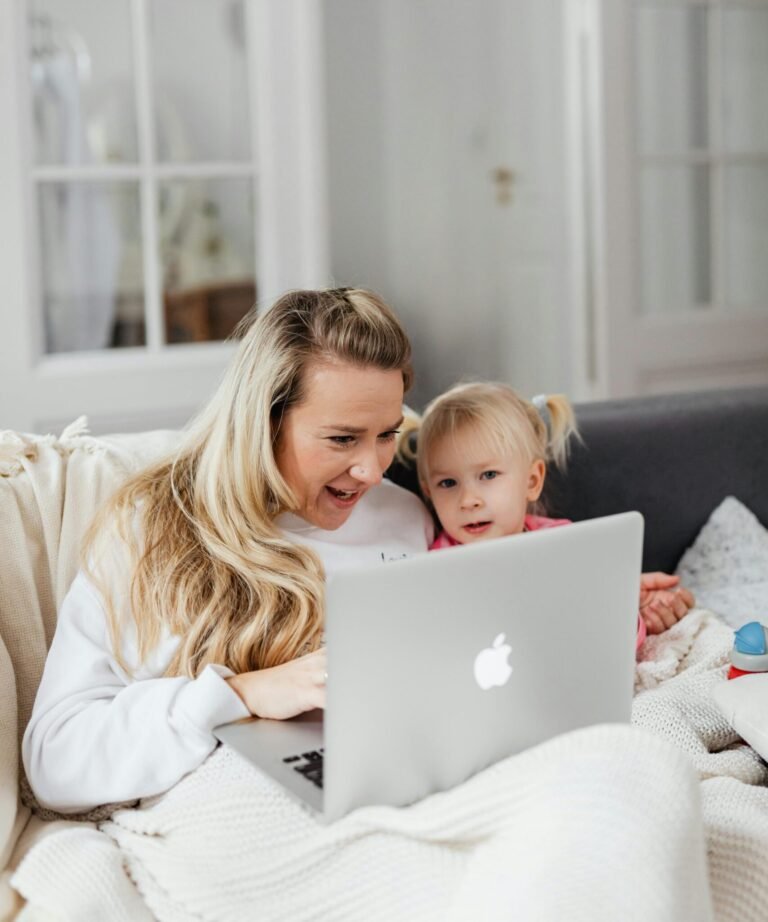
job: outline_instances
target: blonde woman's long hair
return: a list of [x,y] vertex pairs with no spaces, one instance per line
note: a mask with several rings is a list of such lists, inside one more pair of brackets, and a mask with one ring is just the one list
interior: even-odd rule
[[[473,382],[457,384],[433,400],[427,407],[420,421],[410,429],[418,428],[418,446],[415,458],[420,484],[428,483],[431,448],[440,440],[468,431],[492,450],[514,453],[529,464],[541,460],[565,469],[572,439],[579,437],[575,416],[569,400],[562,394],[543,395],[535,399],[538,406],[521,396],[508,385],[494,382]],[[401,437],[401,458],[410,455]],[[544,512],[543,503],[537,503],[533,510]]]
[[[221,664],[239,673],[276,666],[319,647],[323,628],[324,571],[315,553],[286,539],[273,521],[278,513],[295,508],[295,499],[276,465],[274,447],[283,416],[302,399],[303,370],[311,359],[338,361],[402,372],[405,391],[411,385],[410,343],[399,321],[381,299],[363,288],[289,292],[258,317],[248,316],[238,332],[244,337],[214,397],[191,426],[178,453],[132,476],[99,512],[84,541],[84,567],[104,600],[116,659],[128,671],[120,642],[127,624],[135,625],[138,662],[142,663],[167,631],[181,639],[165,674],[196,677],[207,664]],[[131,579],[125,606],[111,595],[114,541],[121,541],[129,552]]]

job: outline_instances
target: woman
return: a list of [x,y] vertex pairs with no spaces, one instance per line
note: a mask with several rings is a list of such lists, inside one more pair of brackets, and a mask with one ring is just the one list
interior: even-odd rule
[[85,541],[85,565],[66,596],[22,748],[26,774],[41,804],[63,812],[83,812],[98,804],[138,799],[165,791],[200,763],[215,746],[213,727],[251,715],[281,720],[324,705],[326,656],[321,646],[324,575],[339,567],[403,557],[426,549],[432,536],[432,521],[419,498],[381,478],[393,458],[404,394],[411,382],[410,345],[401,325],[383,302],[369,291],[343,290],[291,292],[250,323],[218,391],[190,431],[178,454],[139,473],[126,483],[98,515]]

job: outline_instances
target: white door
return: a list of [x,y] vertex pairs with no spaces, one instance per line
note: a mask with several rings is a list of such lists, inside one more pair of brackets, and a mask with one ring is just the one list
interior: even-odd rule
[[584,235],[589,262],[581,276],[585,325],[591,333],[583,348],[594,356],[584,387],[595,397],[649,394],[694,389],[768,384],[768,2],[747,0],[586,0],[575,5],[570,25],[571,78],[582,81],[582,126],[590,126],[581,136]]
[[327,280],[321,19],[317,4],[307,0],[7,0],[0,0],[0,117],[6,127],[0,157],[0,428],[57,431],[81,413],[88,415],[94,433],[182,425],[211,394],[234,347],[224,340],[256,299],[263,305],[285,288],[322,285]]
[[442,0],[330,0],[328,36],[330,169],[333,271],[338,281],[368,284],[380,289],[402,315],[414,345],[416,387],[411,398],[417,406],[464,375],[507,379],[527,393],[568,387],[569,374],[568,310],[563,295],[567,281],[564,249],[566,237],[562,5],[558,0],[485,0],[450,4]]

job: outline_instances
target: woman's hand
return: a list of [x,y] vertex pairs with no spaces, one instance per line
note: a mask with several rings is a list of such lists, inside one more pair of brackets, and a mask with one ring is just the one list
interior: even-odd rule
[[272,719],[287,719],[312,709],[325,707],[326,651],[322,649],[278,666],[233,676],[226,680],[241,698],[253,716]]
[[695,604],[695,599],[690,591],[678,585],[679,577],[659,572],[641,573],[640,606],[640,617],[644,620],[648,634],[658,634],[671,627],[684,616]]

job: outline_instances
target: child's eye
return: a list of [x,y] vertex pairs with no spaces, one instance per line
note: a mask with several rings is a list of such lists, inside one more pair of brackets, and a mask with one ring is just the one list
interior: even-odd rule
[[494,470],[484,471],[481,475],[481,479],[486,480],[491,480],[497,477],[499,472]]
[[452,478],[445,478],[437,483],[437,487],[443,489],[448,489],[455,486],[457,482]]

